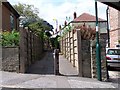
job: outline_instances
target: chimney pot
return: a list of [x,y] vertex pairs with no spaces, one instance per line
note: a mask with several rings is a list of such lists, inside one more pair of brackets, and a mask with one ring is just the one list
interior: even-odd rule
[[67,26],[67,22],[65,20],[64,25]]
[[74,20],[77,16],[76,12],[75,11],[74,14]]

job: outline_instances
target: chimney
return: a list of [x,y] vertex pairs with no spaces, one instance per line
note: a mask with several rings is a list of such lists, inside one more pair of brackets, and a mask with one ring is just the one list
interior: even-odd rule
[[65,20],[64,25],[67,26],[67,22]]
[[76,12],[75,11],[74,14],[74,20],[77,16]]

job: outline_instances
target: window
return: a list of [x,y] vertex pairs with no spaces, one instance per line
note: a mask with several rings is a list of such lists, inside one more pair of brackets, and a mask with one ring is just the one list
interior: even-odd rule
[[14,17],[11,13],[10,18],[10,27],[12,31],[14,28]]
[[109,49],[107,53],[109,55],[120,55],[120,49]]

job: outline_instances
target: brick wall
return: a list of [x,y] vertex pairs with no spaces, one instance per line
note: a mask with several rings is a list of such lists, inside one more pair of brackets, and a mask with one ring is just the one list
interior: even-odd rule
[[120,39],[120,23],[119,25],[120,21],[120,11],[117,10],[111,7],[109,8],[110,16],[110,46],[111,48],[115,48],[116,44],[118,44],[118,39]]

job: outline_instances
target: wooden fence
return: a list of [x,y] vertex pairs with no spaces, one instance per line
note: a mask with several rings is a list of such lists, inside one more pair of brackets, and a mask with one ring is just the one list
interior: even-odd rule
[[21,28],[20,31],[20,56],[19,54],[20,58],[19,56],[20,60],[20,72],[23,73],[25,72],[28,67],[29,66],[37,60],[39,60],[40,59],[43,52],[43,43],[41,38],[31,30],[28,28]]
[[[95,41],[96,41],[95,38],[95,29],[89,28],[91,27],[87,27],[84,25],[67,32],[61,39],[60,44],[61,53],[65,56],[66,59],[70,61],[74,68],[75,67],[76,67],[78,72],[78,75],[84,77],[89,77],[96,78],[97,76],[97,67],[95,62],[96,60],[96,53],[95,44],[96,46],[95,42],[94,43],[93,45],[93,41]],[[105,43],[106,45],[105,41],[106,41],[103,37],[100,39],[101,47],[102,45],[101,50],[102,48],[101,53],[101,59],[102,57],[101,61],[102,65],[101,63],[102,71],[102,80],[104,80],[104,82],[107,78],[106,62],[105,53]]]
[[65,34],[65,36],[61,38],[61,51],[67,59],[71,62],[74,67],[77,67],[77,70],[79,66],[78,62],[79,64],[79,58],[81,58],[81,54],[80,54],[82,49],[81,45],[82,47],[82,40],[90,40],[95,38],[95,29],[91,28],[89,27],[91,26],[87,27],[86,28],[85,23],[83,26],[79,26],[74,28],[74,30],[72,30]]
[[64,37],[61,38],[61,44],[60,42],[61,46],[60,44],[61,48],[61,51],[65,57],[66,58],[72,63],[73,67],[79,67],[78,64],[79,66],[78,61],[78,56],[79,58],[78,52],[79,54],[78,48],[80,48],[80,47],[79,43],[81,39],[80,38],[82,37],[79,37],[80,33],[80,30],[78,30],[75,32],[71,31],[67,33]]

